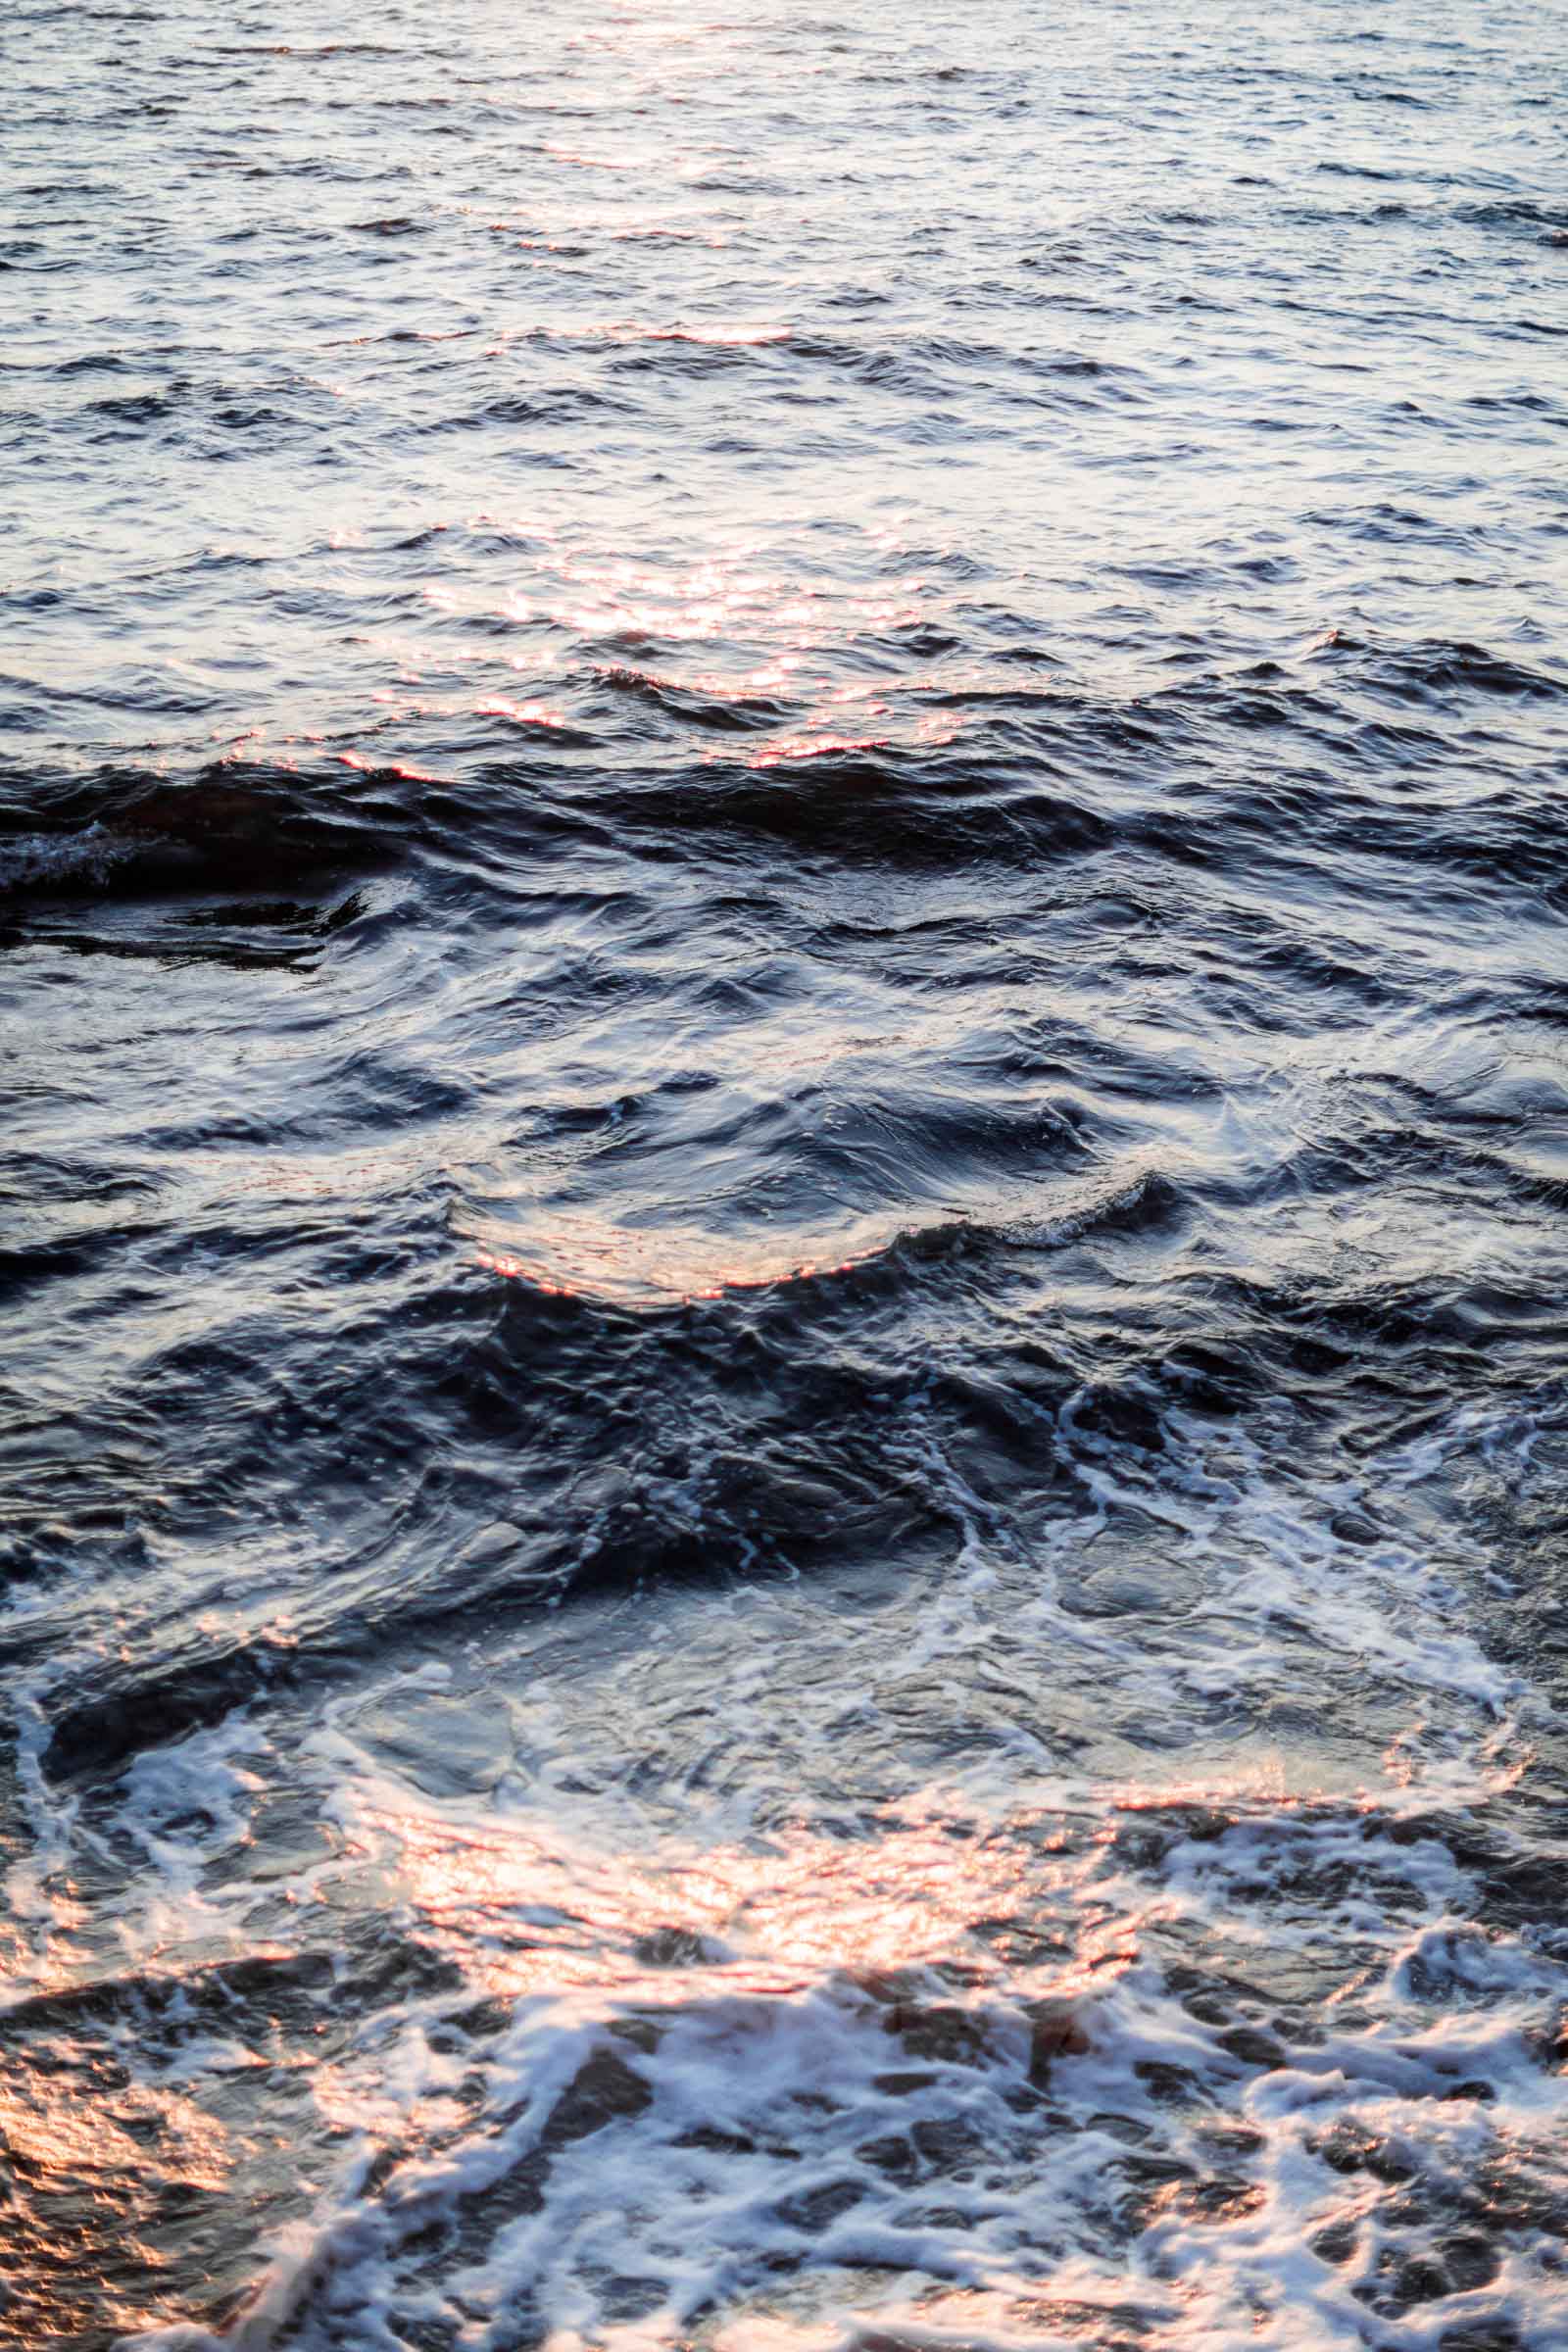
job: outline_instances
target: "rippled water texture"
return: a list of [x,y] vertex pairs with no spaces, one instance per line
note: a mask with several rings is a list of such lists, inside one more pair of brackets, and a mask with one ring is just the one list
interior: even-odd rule
[[5,991],[0,1750],[0,2342],[100,2352],[118,2338],[270,2352],[1559,2352],[1568,2338],[1568,1634],[1564,1634],[1568,1147],[1568,35],[1554,7],[1379,6],[725,5],[37,6],[5,13],[0,982]]

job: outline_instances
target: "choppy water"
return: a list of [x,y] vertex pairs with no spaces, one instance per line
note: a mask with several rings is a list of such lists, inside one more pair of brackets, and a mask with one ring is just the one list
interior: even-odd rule
[[1544,2352],[1566,2343],[1568,1194],[1568,149],[1562,15],[1522,6],[780,5],[36,6],[6,14],[2,962],[6,1010],[0,2341],[101,2349],[122,2333],[269,2352],[817,2352],[830,2345]]

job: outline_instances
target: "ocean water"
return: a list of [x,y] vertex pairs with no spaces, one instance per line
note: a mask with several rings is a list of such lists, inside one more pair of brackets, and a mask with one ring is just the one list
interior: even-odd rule
[[0,2345],[396,2352],[1561,2352],[1568,2338],[1568,21],[1519,0],[1134,7],[1107,0],[533,0],[12,5],[4,13],[0,910],[5,1025],[0,1675]]

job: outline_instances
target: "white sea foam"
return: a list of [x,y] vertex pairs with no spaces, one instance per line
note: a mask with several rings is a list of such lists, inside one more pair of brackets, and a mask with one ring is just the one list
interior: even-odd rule
[[0,890],[19,889],[77,880],[101,880],[115,864],[127,855],[132,845],[96,822],[71,834],[17,834],[0,844]]
[[[797,1587],[626,1624],[597,1656],[553,1633],[512,1673],[482,1644],[329,1705],[288,1766],[293,1788],[312,1787],[328,1840],[292,1886],[299,1917],[358,1916],[375,1886],[386,1933],[440,1953],[464,1989],[416,1992],[367,2015],[313,2080],[322,2128],[357,2134],[315,2217],[289,2231],[230,2346],[388,2348],[424,2326],[476,2352],[536,2340],[554,2352],[794,2352],[1141,2342],[1165,2352],[1434,2351],[1444,2330],[1484,2322],[1544,2352],[1568,2337],[1557,2236],[1568,2203],[1558,2145],[1568,2107],[1542,2035],[1568,1990],[1568,1954],[1533,1923],[1487,1917],[1486,1852],[1506,1876],[1519,1835],[1498,1815],[1533,1700],[1469,1631],[1461,1542],[1434,1560],[1402,1519],[1378,1543],[1337,1538],[1330,1524],[1368,1495],[1398,1496],[1485,1447],[1524,1462],[1535,1424],[1456,1415],[1398,1452],[1326,1484],[1271,1472],[1257,1448],[1173,1417],[1165,1456],[1146,1463],[1082,1441],[1072,1456],[1091,1505],[1041,1544],[1023,1541],[915,1434],[909,1470],[943,1490],[959,1534],[936,1608],[913,1612],[906,1643]],[[137,1764],[122,1784],[126,1816],[166,1888],[138,1935],[255,1937],[258,1895],[223,1885],[223,1861],[282,1763],[242,1717]],[[1283,1675],[1337,1676],[1358,1673],[1366,1721],[1401,1729],[1347,1782],[1328,1725],[1315,1786],[1306,1753],[1213,1738],[1123,1770],[1081,1769],[1022,1717],[965,1744],[989,1677],[1059,1707],[1092,1675],[1113,1768],[1143,1725],[1224,1687],[1266,1719]],[[1155,1590],[1096,1617],[1080,1607],[1085,1562],[1129,1508],[1157,1530]],[[887,1796],[845,1784],[848,1751],[876,1779],[910,1689],[948,1724],[951,1768]],[[244,2054],[210,2033],[200,2045],[216,2078]]]
[[[944,2011],[906,2003],[902,2051],[885,2003],[839,1977],[774,1995],[694,1990],[648,2022],[591,1992],[524,1999],[485,2052],[483,2124],[453,2124],[453,2065],[411,2019],[377,2070],[381,2087],[397,2082],[411,2150],[371,2194],[352,2199],[287,2247],[243,2344],[268,2344],[292,2312],[288,2342],[396,2343],[416,2312],[462,2309],[466,2342],[498,2345],[520,2317],[554,2347],[846,2343],[886,2330],[896,2342],[1086,2343],[1090,2313],[1137,2305],[1147,2339],[1172,2352],[1259,2342],[1286,2351],[1364,2343],[1381,2256],[1436,2259],[1452,2200],[1491,2166],[1522,2181],[1553,2161],[1562,2101],[1525,2053],[1517,2015],[1505,2010],[1455,2034],[1450,2020],[1424,2026],[1396,1999],[1369,2023],[1283,2052],[1272,2070],[1246,2066],[1175,1997],[1165,1971],[1145,1961],[1081,2007],[1088,2051],[1056,2058],[1040,2092],[1030,2093],[1023,2015],[1004,2006],[969,2008],[976,2035],[937,2056],[919,2046]],[[1546,2348],[1568,2322],[1550,2235],[1521,2218],[1494,2278],[1382,2320],[1378,2341],[1414,2350],[1462,2319],[1520,2320],[1522,2341]],[[444,2229],[466,2237],[467,2251],[429,2271],[416,2251]],[[1431,2218],[1396,2214],[1390,2180],[1420,2182]],[[1151,2198],[1133,2184],[1144,2142],[1170,2178]],[[1479,2070],[1497,2093],[1490,2107],[1444,2096]],[[1150,2069],[1189,2074],[1191,2095],[1174,2111]],[[559,2118],[574,2099],[588,2101],[583,2136],[562,2136]],[[1129,2195],[1147,2201],[1141,2230],[1115,2212]],[[1216,1911],[1225,1916],[1229,1873],[1211,1864]],[[390,2128],[378,2100],[366,2120],[380,2136]],[[1346,2248],[1314,2251],[1338,2230]]]

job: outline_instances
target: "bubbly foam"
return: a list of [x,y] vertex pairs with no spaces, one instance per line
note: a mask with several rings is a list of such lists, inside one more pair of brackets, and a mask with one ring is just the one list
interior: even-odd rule
[[[839,1796],[845,1689],[877,1712],[934,1669],[963,1688],[982,1675],[1004,1622],[1044,1689],[1092,1655],[1113,1710],[1137,1724],[1155,1697],[1191,1718],[1195,1686],[1182,1633],[1154,1608],[1098,1619],[1091,1650],[1073,1642],[1073,1568],[1127,1498],[1096,1447],[1079,1464],[1095,1507],[1060,1532],[1031,1618],[1004,1616],[1008,1560],[935,1446],[920,1455],[966,1530],[920,1647],[847,1671],[854,1631],[831,1624],[832,1670],[785,1690],[755,1617],[793,1618],[798,1661],[818,1609],[805,1592],[704,1614],[702,1674],[743,1757],[775,1757],[790,1777],[667,1796],[684,1735],[663,1707],[680,1680],[676,1656],[572,1668],[573,1698],[521,1679],[500,1732],[467,1716],[462,1664],[435,1660],[375,1694],[336,1702],[297,1756],[335,1837],[295,1893],[333,1914],[377,1886],[388,1930],[440,1956],[453,1980],[368,2019],[314,2082],[318,2113],[357,2146],[312,2221],[292,2224],[234,2344],[401,2343],[422,2325],[484,2347],[524,2338],[563,2352],[794,2347],[1147,2344],[1168,2352],[1382,2344],[1412,2352],[1483,2324],[1546,2352],[1568,2325],[1558,2244],[1568,2199],[1557,2150],[1565,2109],[1549,2024],[1568,1992],[1568,1935],[1508,1895],[1544,1856],[1508,1810],[1533,1698],[1454,1624],[1462,1558],[1438,1570],[1413,1540],[1356,1544],[1324,1532],[1362,1488],[1415,1494],[1480,1447],[1527,1459],[1536,1425],[1462,1412],[1329,1491],[1276,1478],[1230,1437],[1224,1477],[1200,1434],[1173,1423],[1174,1466],[1137,1495],[1161,1511],[1174,1561],[1199,1554],[1238,1679],[1269,1687],[1282,1625],[1319,1664],[1348,1653],[1404,1708],[1404,1735],[1356,1787],[1302,1786],[1300,1757],[1245,1744],[1236,1765],[1085,1776],[1022,1741],[987,1745],[954,1776],[889,1803]],[[216,1859],[270,1777],[239,1723],[137,1764],[124,1802],[175,1906],[202,1899],[167,1827],[205,1788],[204,1855]],[[550,1719],[565,1705],[582,1728],[569,1742]]]

